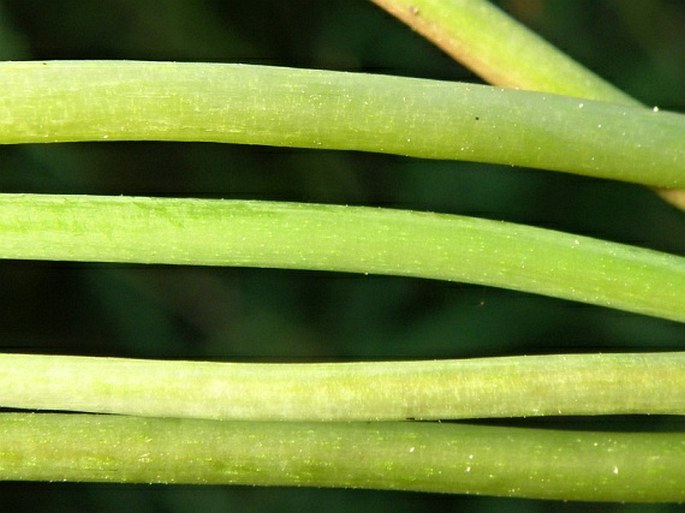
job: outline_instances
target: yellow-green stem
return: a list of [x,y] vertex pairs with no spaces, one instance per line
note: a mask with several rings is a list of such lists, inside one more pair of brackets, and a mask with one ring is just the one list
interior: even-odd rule
[[515,224],[458,216],[375,208],[251,201],[16,194],[0,195],[0,258],[136,263],[245,266],[319,270],[396,275],[485,284],[601,305],[685,322],[685,258],[596,239]]
[[665,187],[685,186],[685,116],[555,95],[501,89],[486,86],[387,76],[245,65],[111,61],[58,61],[54,62],[12,62],[0,64],[0,143],[138,140],[201,141],[371,151],[427,158],[479,161],[569,172]]
[[0,407],[108,413],[163,417],[182,417],[229,420],[348,421],[425,420],[565,415],[652,414],[685,414],[685,353],[561,355],[430,361],[299,364],[268,364],[168,361],[35,355],[0,354]]

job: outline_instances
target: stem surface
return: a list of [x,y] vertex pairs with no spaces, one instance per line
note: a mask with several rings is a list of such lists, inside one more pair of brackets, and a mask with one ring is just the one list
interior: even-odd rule
[[53,61],[49,62],[8,62],[0,64],[0,143],[11,143],[126,140],[202,141],[370,151],[428,158],[468,160],[555,170],[666,187],[685,186],[685,116],[561,96],[465,84],[389,76],[246,65],[117,61]]
[[487,0],[370,0],[406,24],[454,58],[492,84],[534,91],[538,91],[638,106],[639,102],[604,80],[562,52]]
[[591,303],[685,322],[685,258],[658,252],[555,231],[502,222],[458,216],[376,208],[252,201],[18,194],[0,195],[0,258],[108,262],[240,266],[320,270],[409,276],[489,285]]
[[386,423],[355,423],[237,422],[109,416],[36,414],[1,414],[0,419],[0,480],[82,481],[141,483],[243,484],[256,485],[342,487],[481,494],[550,499],[635,502],[685,501],[685,436],[681,433],[595,433],[412,422]]
[[402,362],[368,362],[313,364],[268,364],[166,361],[58,356],[0,354],[0,407],[125,414],[162,417],[184,417],[225,420],[350,421],[463,419],[552,415],[685,414],[685,353],[561,355]]
[[[604,101],[630,106],[643,105],[586,68],[486,0],[371,0],[411,27],[455,59],[468,67],[492,84],[535,91],[552,93]],[[685,189],[657,188],[656,192],[666,201],[685,211]]]

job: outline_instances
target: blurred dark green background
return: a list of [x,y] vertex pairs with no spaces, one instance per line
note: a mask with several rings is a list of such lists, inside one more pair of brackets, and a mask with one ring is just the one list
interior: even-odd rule
[[[255,361],[303,361],[456,357],[564,352],[683,349],[685,329],[676,323],[562,301],[482,287],[398,278],[271,270],[153,267],[0,261],[0,330],[2,351]],[[684,216],[640,187],[551,173],[468,163],[413,160],[383,155],[205,144],[177,144],[144,142],[0,147],[0,192],[78,193],[266,199],[372,205],[464,214],[531,224],[685,254]],[[47,1],[5,0],[0,3],[0,59],[124,59],[235,62],[374,72],[451,80],[479,80],[366,0],[160,0]],[[366,491],[4,483],[0,487],[1,511],[123,511],[157,512],[282,511],[536,511],[678,511],[676,506],[579,505],[548,502]],[[685,112],[685,4],[680,0],[507,0],[499,4],[598,73],[650,105]],[[594,429],[684,429],[679,418],[539,420],[528,424]]]

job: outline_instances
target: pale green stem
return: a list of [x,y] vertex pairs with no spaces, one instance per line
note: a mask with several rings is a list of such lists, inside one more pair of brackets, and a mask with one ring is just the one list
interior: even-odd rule
[[[431,41],[455,59],[463,63],[492,84],[532,91],[546,92],[605,101],[630,106],[641,106],[639,102],[607,82],[550,44],[486,0],[372,0]],[[666,201],[685,211],[685,189],[657,189],[657,193]]]
[[0,195],[0,258],[110,262],[268,267],[398,275],[484,284],[591,303],[685,322],[685,258],[649,250],[533,227],[467,217],[377,208],[249,201],[16,194]]
[[572,415],[643,414],[685,414],[685,353],[560,355],[429,361],[298,364],[269,364],[166,361],[60,356],[0,354],[0,406],[19,408],[227,420],[290,421],[334,421],[423,420]]
[[0,416],[0,480],[78,481],[148,483],[243,484],[256,485],[345,487],[497,495],[502,496],[590,501],[655,502],[685,501],[685,436],[681,433],[615,433],[571,432],[415,422],[383,423],[356,423],[238,422],[110,416],[4,414]]
[[161,140],[221,142],[372,151],[428,158],[470,160],[563,171],[666,187],[685,186],[685,116],[681,115],[531,92],[498,89],[493,87],[388,76],[241,65],[110,61],[61,61],[52,62],[9,62],[0,64],[0,143],[56,142],[98,140]]

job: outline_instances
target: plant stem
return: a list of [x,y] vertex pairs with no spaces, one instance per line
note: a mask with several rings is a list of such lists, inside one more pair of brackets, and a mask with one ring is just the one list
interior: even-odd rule
[[231,422],[179,419],[151,419],[121,416],[2,414],[0,418],[0,480],[92,481],[97,482],[229,484],[368,488],[478,494],[550,499],[637,502],[684,501],[685,437],[682,433],[595,433],[423,423],[290,423]]
[[486,0],[371,0],[443,50],[457,61],[462,63],[492,84],[503,86],[637,106],[641,104],[572,59],[526,27]]
[[491,285],[617,308],[685,322],[685,258],[649,250],[533,227],[467,217],[376,208],[251,201],[15,194],[0,194],[0,258],[108,262],[243,266],[337,271],[408,276]]
[[659,414],[685,414],[685,353],[561,355],[429,361],[301,364],[268,364],[166,361],[60,356],[0,354],[0,407],[124,414],[160,417],[183,417],[225,420],[290,421],[362,421],[462,419],[556,415]]
[[[628,106],[638,106],[643,105],[604,80],[550,44],[486,0],[372,0],[442,49],[456,60],[464,64],[492,84],[523,89],[605,101]],[[685,190],[659,188],[655,191],[666,201],[685,211]]]
[[245,65],[107,61],[59,61],[51,62],[8,62],[0,64],[0,143],[56,142],[98,140],[161,140],[221,142],[372,151],[428,158],[470,160],[555,170],[666,187],[685,186],[685,116],[559,96],[474,85],[385,76]]

